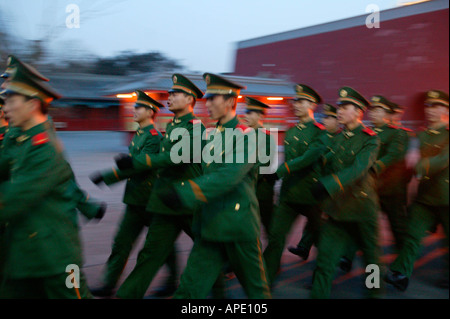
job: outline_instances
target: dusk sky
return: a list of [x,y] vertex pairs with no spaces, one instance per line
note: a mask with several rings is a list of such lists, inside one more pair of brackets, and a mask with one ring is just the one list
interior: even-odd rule
[[[12,1],[0,0],[0,10],[9,27],[8,32],[13,36],[35,40],[48,37],[52,49],[59,56],[70,56],[72,52],[89,52],[101,56],[109,56],[128,50],[140,53],[151,51],[159,51],[192,71],[227,72],[233,71],[236,42],[262,36],[296,29],[360,15],[370,15],[366,10],[368,5],[375,4],[382,10],[393,8],[403,1],[395,0],[251,0],[230,0],[226,1],[206,0],[146,0],[113,1],[103,0],[90,1],[84,0],[18,0]],[[68,4],[77,4],[80,10],[80,28],[66,28],[66,19],[70,13],[65,13]]]

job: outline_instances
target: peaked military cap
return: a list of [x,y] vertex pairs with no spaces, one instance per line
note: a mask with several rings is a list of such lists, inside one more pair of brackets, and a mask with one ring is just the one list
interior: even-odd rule
[[296,96],[295,100],[301,100],[303,99],[319,104],[322,100],[321,96],[313,89],[310,87],[304,84],[298,84],[295,86]]
[[339,97],[337,103],[338,105],[342,105],[350,103],[358,107],[363,111],[365,111],[370,105],[370,103],[358,92],[354,89],[350,87],[342,87],[339,91]]
[[427,97],[425,103],[426,105],[430,106],[435,104],[439,104],[444,106],[449,107],[449,95],[446,93],[442,91],[436,90],[432,90],[427,92]]
[[398,104],[394,103],[393,102],[393,106],[392,106],[394,114],[395,113],[403,113],[405,108],[402,106]]
[[266,112],[270,107],[266,104],[254,98],[249,97],[245,97],[246,103],[246,107],[247,113],[252,111],[257,112],[261,112],[259,113],[265,114]]
[[387,112],[389,113],[393,113],[395,112],[394,109],[396,104],[390,101],[386,98],[380,95],[376,95],[371,98],[372,104],[369,106],[372,108],[379,107],[383,109]]
[[203,77],[207,85],[206,93],[204,97],[207,98],[211,97],[215,95],[227,95],[238,96],[241,89],[245,89],[246,87],[239,84],[233,82],[221,76],[216,75],[211,73],[203,73]]
[[322,113],[327,116],[337,117],[337,108],[334,106],[330,104],[324,104]]
[[0,76],[3,78],[9,78],[11,74],[15,68],[20,68],[23,72],[27,72],[32,76],[42,81],[49,81],[49,79],[44,76],[38,71],[35,68],[28,64],[19,60],[18,58],[13,55],[9,55],[7,61],[7,67],[3,74]]
[[169,93],[176,92],[183,92],[192,95],[195,99],[199,99],[203,97],[203,92],[191,81],[187,78],[181,74],[172,74],[173,87],[168,91]]
[[53,99],[57,99],[62,96],[58,93],[45,82],[36,76],[36,74],[30,73],[28,69],[18,64],[15,65],[11,66],[8,72],[8,81],[5,81],[4,89],[5,88],[4,94],[9,94],[14,93],[23,95],[28,97],[35,98],[39,99],[46,104],[50,103]]
[[155,100],[148,95],[144,92],[136,89],[137,99],[134,106],[135,108],[140,107],[144,107],[149,108],[158,113],[159,109],[164,107],[164,105]]

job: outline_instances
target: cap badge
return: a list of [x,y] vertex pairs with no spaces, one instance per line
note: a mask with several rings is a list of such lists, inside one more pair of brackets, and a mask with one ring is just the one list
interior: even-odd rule
[[435,91],[430,91],[428,95],[429,95],[429,97],[433,98],[437,98],[439,97],[439,93]]

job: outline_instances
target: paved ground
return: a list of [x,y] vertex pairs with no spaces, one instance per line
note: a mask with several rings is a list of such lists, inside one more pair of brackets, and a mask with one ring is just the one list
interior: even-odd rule
[[[85,263],[83,268],[89,284],[92,288],[98,285],[102,270],[110,252],[112,239],[121,216],[124,210],[122,199],[124,183],[118,184],[110,188],[106,187],[101,189],[90,182],[88,175],[95,170],[108,168],[114,165],[113,156],[120,152],[127,152],[127,138],[124,133],[116,132],[57,132],[65,146],[68,158],[74,170],[80,185],[93,196],[108,203],[107,215],[99,222],[88,222],[80,216]],[[438,288],[436,284],[445,272],[443,258],[449,252],[442,245],[443,236],[440,228],[438,233],[430,236],[425,239],[421,255],[415,265],[415,270],[408,290],[402,294],[390,287],[386,288],[385,298],[394,299],[449,299],[449,290]],[[311,277],[315,264],[316,251],[314,247],[308,262],[301,262],[299,258],[291,254],[286,249],[282,257],[282,266],[280,275],[274,287],[273,297],[277,299],[301,299],[308,298]],[[361,258],[359,256],[352,272],[346,274],[339,270],[337,271],[332,292],[332,298],[341,299],[357,299],[364,298],[363,286],[364,282]],[[391,262],[395,256],[392,252],[392,238],[384,217],[380,217],[382,226],[382,233],[383,261],[387,263]],[[184,267],[192,245],[192,240],[183,233],[176,241],[180,272]],[[304,220],[300,217],[294,225],[287,239],[287,245],[295,245],[300,237],[303,228]],[[227,293],[230,298],[246,298],[236,279],[229,279],[227,283]],[[142,233],[125,269],[121,282],[131,271],[135,264],[137,254],[143,243],[144,235]],[[166,269],[162,268],[148,290],[146,298],[152,298],[151,294],[154,289],[163,283],[166,275]],[[263,234],[262,241],[264,248],[267,242]],[[410,189],[412,194],[416,185],[412,184]],[[417,153],[411,153],[410,157],[415,157]]]

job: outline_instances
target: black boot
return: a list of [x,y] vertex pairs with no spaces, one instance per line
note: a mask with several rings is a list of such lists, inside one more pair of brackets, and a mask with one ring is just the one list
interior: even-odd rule
[[163,297],[168,297],[173,295],[177,288],[177,286],[174,281],[168,281],[161,287],[155,290],[155,291],[153,294],[153,296],[162,298]]
[[409,282],[409,278],[406,276],[397,271],[389,271],[386,275],[384,280],[388,283],[392,284],[395,288],[401,291],[405,291],[407,289]]
[[298,256],[304,260],[306,261],[308,259],[309,255],[309,250],[306,249],[302,247],[296,246],[298,247],[296,247],[290,246],[292,247],[288,247],[288,251]]
[[114,288],[109,286],[101,286],[101,287],[90,289],[90,291],[93,296],[100,297],[110,297],[112,296],[114,292]]

